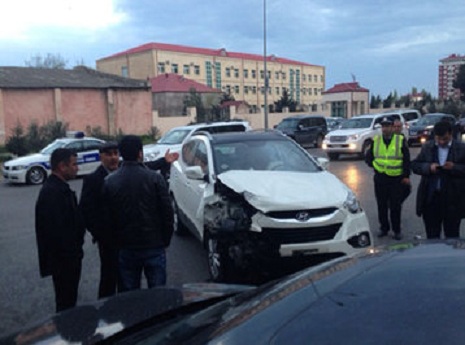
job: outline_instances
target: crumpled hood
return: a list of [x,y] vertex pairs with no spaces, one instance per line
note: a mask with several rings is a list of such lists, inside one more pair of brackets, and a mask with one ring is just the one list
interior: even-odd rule
[[329,136],[347,136],[357,134],[361,134],[363,133],[372,131],[372,129],[368,128],[350,128],[346,129],[338,129],[334,130],[329,133]]
[[217,178],[224,184],[236,192],[243,195],[246,200],[254,207],[262,212],[292,210],[308,208],[340,207],[347,198],[348,188],[343,183],[330,173],[325,171],[310,173],[291,172],[285,171],[256,171],[250,170],[244,171],[232,170],[218,175]]

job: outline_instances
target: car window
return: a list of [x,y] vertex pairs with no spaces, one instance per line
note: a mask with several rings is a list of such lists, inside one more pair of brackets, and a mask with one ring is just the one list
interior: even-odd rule
[[158,142],[160,144],[165,144],[170,145],[181,144],[183,141],[191,131],[191,129],[175,129],[166,133]]
[[184,166],[193,166],[194,164],[195,154],[196,140],[192,140],[187,142],[182,146],[181,155],[181,160]]
[[320,169],[310,157],[297,146],[294,142],[287,140],[256,140],[252,141],[248,141],[221,143],[216,143],[213,148],[213,152],[215,169],[218,174],[230,170],[274,170],[304,172],[311,172],[320,171]]
[[67,148],[71,150],[76,153],[84,151],[83,142],[81,141],[74,141],[76,142],[72,142],[66,145],[66,149]]
[[407,121],[412,121],[417,119],[418,118],[418,114],[415,112],[411,112],[407,113],[404,113],[402,114],[406,122]]
[[297,126],[299,122],[299,120],[297,119],[284,119],[278,124],[276,128],[279,129],[295,129]]
[[373,120],[372,118],[353,118],[344,122],[341,126],[342,129],[370,128]]
[[193,165],[196,165],[201,167],[203,172],[208,175],[208,157],[206,145],[203,141],[199,141],[194,151],[194,156]]
[[65,143],[62,141],[54,141],[41,150],[41,153],[44,154],[50,155],[55,149],[65,147]]
[[83,150],[85,151],[98,150],[102,144],[102,143],[96,140],[85,140],[83,143]]

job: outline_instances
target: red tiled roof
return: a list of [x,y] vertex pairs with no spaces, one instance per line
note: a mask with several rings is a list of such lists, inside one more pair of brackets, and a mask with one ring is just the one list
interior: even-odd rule
[[[147,43],[134,48],[133,48],[99,59],[98,61],[126,55],[154,50],[160,50],[171,51],[181,53],[198,54],[202,55],[215,56],[219,57],[224,56],[231,58],[254,60],[259,61],[263,61],[263,55],[235,52],[229,52],[224,49],[225,48],[219,49],[199,48],[179,45],[160,43]],[[277,62],[283,64],[289,64],[309,66],[318,66],[285,58],[278,57],[271,55],[266,57],[268,62]]]
[[193,88],[200,93],[221,93],[221,90],[209,87],[205,85],[184,77],[184,76],[173,73],[166,73],[150,79],[150,82],[152,86],[152,93],[171,92],[189,92]]
[[360,86],[357,82],[352,82],[348,83],[344,83],[336,84],[331,88],[323,92],[323,94],[332,93],[353,92],[369,92],[369,90]]

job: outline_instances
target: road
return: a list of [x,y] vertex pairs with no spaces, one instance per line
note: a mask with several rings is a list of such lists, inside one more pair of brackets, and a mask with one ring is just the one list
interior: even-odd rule
[[[38,271],[37,254],[34,229],[34,205],[41,186],[12,186],[0,181],[0,261],[1,265],[0,278],[0,336],[16,328],[44,318],[54,312],[54,298],[51,278],[41,279]],[[192,236],[182,237],[174,236],[171,246],[168,251],[168,285],[176,285],[188,282],[202,282],[208,280],[208,274],[205,254],[199,243]],[[329,169],[349,186],[357,195],[368,216],[372,231],[376,234],[378,227],[376,205],[373,189],[372,170],[366,166],[362,160],[348,156],[342,156],[340,160],[330,162]],[[92,244],[90,236],[86,235],[84,260],[79,293],[79,304],[95,301],[97,294],[99,267],[97,247]],[[419,180],[419,176],[412,176],[413,192],[405,203],[402,218],[403,231],[406,240],[416,235],[424,236],[423,226],[420,218],[415,215],[415,195]],[[71,181],[72,188],[80,194],[82,184],[81,179]],[[389,238],[376,239],[376,244],[387,244],[395,241]],[[309,149],[312,155],[326,157],[325,153],[317,149]],[[420,149],[411,148],[411,154],[414,158]]]

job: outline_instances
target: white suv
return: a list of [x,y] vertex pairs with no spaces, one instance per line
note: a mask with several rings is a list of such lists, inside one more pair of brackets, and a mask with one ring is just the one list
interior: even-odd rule
[[281,263],[285,260],[323,260],[364,251],[373,244],[367,218],[354,193],[335,176],[323,168],[326,158],[316,159],[294,141],[277,131],[215,134],[198,133],[184,143],[179,159],[172,164],[169,184],[175,212],[175,233],[179,235],[189,230],[207,247],[209,270],[213,281],[237,281],[241,277],[264,270],[267,263]]
[[380,123],[384,117],[388,117],[392,120],[401,120],[403,127],[403,134],[407,139],[408,133],[403,117],[398,114],[372,114],[357,116],[344,121],[339,129],[329,132],[326,136],[321,147],[325,150],[330,160],[337,160],[340,154],[357,154],[363,157],[373,141],[374,136],[381,133],[381,127]]
[[153,144],[144,145],[143,149],[144,155],[144,161],[153,161],[163,157],[168,148],[171,152],[179,152],[183,143],[191,137],[195,132],[204,131],[211,133],[234,132],[242,132],[252,129],[247,121],[224,121],[222,122],[202,123],[183,126],[173,128],[160,138],[157,143]]

